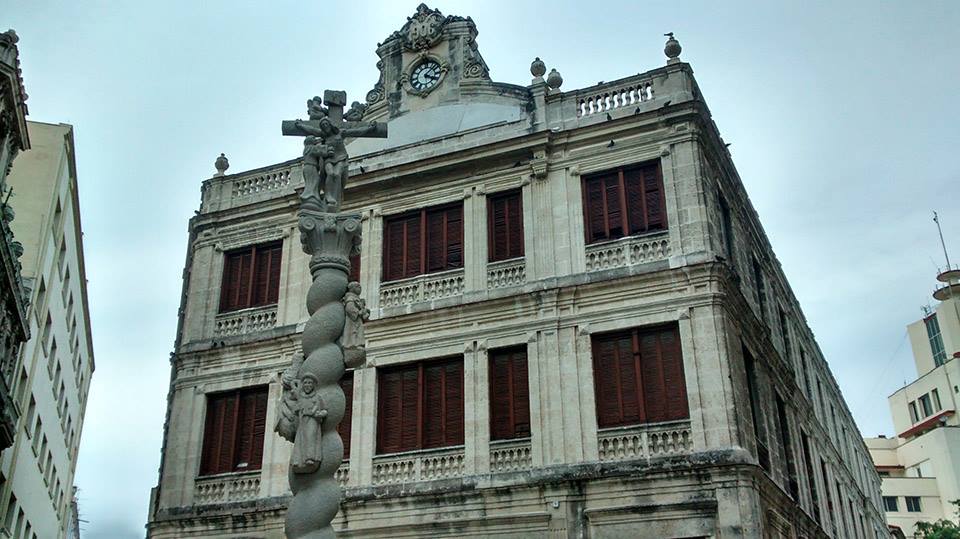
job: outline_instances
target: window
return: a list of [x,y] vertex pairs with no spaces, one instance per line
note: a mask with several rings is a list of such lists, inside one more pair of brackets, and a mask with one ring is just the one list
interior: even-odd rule
[[779,437],[780,449],[785,461],[788,481],[788,486],[791,497],[795,500],[799,500],[799,486],[795,461],[788,420],[787,417],[785,404],[779,395],[776,395],[775,402],[779,427]]
[[637,166],[615,169],[584,177],[583,182],[583,189],[586,243],[592,243],[647,232],[667,229],[662,179],[659,160]]
[[352,422],[354,371],[347,371],[339,382],[345,396],[345,409],[343,417],[340,422],[337,429],[343,442],[344,454],[344,460],[348,460],[350,456],[350,449]]
[[65,268],[66,262],[66,247],[65,242],[62,238],[58,257],[58,270],[62,276]]
[[915,401],[910,401],[908,405],[910,415],[912,423],[918,423],[919,419],[918,413]]
[[25,428],[27,432],[28,436],[32,435],[31,434],[30,430],[33,426],[34,421],[36,413],[36,402],[34,397],[31,393],[30,401],[28,407],[28,409],[24,423]]
[[934,361],[936,366],[942,365],[946,360],[946,356],[940,328],[936,312],[930,316],[924,319],[924,321]]
[[819,499],[819,494],[814,474],[814,470],[809,443],[809,436],[805,433],[801,431],[801,437],[804,463],[806,472],[808,490],[812,501],[813,513],[816,522],[821,523],[821,517]]
[[49,355],[52,335],[52,318],[48,312],[42,335],[44,349]]
[[490,440],[499,440],[526,437],[530,436],[530,423],[528,377],[526,346],[492,351],[489,358],[490,419]]
[[942,404],[939,395],[938,389],[934,388],[931,392],[932,400],[933,400],[934,412],[938,412],[942,410]]
[[524,255],[524,243],[522,193],[520,190],[488,196],[488,258],[490,262],[520,257]]
[[898,498],[895,496],[882,496],[884,508],[885,512],[895,512],[899,511],[898,502]]
[[924,418],[925,418],[933,414],[933,410],[929,394],[923,394],[919,399]]
[[595,392],[599,427],[602,428],[685,419],[689,417],[687,396],[678,327],[674,324],[666,327],[642,328],[594,336],[592,344]]
[[350,282],[360,282],[361,261],[359,252],[350,256],[349,260],[350,264],[350,269],[348,274],[348,278]]
[[378,374],[377,450],[379,454],[449,446],[463,444],[464,437],[463,416],[463,359],[459,358],[435,360],[382,369]]
[[811,392],[811,386],[808,372],[809,368],[804,350],[801,348],[799,349],[800,354],[801,368],[804,385],[805,392],[808,397],[812,400],[813,396]]
[[792,357],[792,347],[789,330],[789,326],[787,320],[786,315],[782,308],[778,306],[778,317],[782,342],[784,347],[784,352],[787,358]]
[[759,405],[759,385],[756,372],[755,361],[751,353],[743,346],[743,356],[745,367],[747,386],[748,393],[754,432],[757,445],[758,460],[761,467],[770,472],[770,467],[769,452],[767,444],[766,432],[763,414]]
[[206,475],[253,470],[261,468],[267,405],[267,386],[255,387],[208,395],[200,473]]
[[752,260],[752,269],[755,287],[756,298],[759,308],[761,322],[766,322],[766,304],[767,298],[766,285],[759,261],[754,257]]
[[412,277],[418,275],[463,267],[463,219],[462,202],[451,205],[420,210],[385,219],[383,273],[386,281]]
[[68,297],[70,293],[70,270],[68,266],[64,273],[61,292],[61,298],[64,305],[66,305]]
[[7,510],[4,521],[4,527],[9,530],[13,528],[14,523],[14,519],[17,509],[17,499],[15,495],[11,493],[10,498],[8,502]]
[[48,374],[52,376],[58,363],[57,350],[57,345],[55,337],[53,337],[49,348],[48,361],[47,366]]
[[904,496],[907,512],[921,512],[921,506],[920,497],[914,496]]
[[247,308],[274,304],[278,301],[282,247],[282,242],[272,242],[225,253],[219,312],[226,312]]
[[732,268],[735,268],[734,253],[734,232],[730,209],[724,196],[720,193],[719,198],[719,203],[722,221],[724,245],[727,258]]

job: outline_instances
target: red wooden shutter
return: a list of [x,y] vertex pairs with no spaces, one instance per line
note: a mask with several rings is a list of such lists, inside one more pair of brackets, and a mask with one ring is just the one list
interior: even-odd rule
[[463,364],[462,358],[449,361],[443,366],[444,374],[444,445],[459,445],[464,443],[464,429]]
[[624,178],[625,196],[628,214],[629,233],[633,234],[645,231],[647,227],[646,223],[645,208],[645,199],[643,187],[643,169],[635,168],[624,171]]
[[401,429],[398,452],[422,448],[422,404],[421,381],[422,372],[418,365],[412,365],[404,368],[401,372],[401,403],[400,416]]
[[426,272],[442,271],[446,266],[446,256],[447,252],[446,235],[446,212],[440,211],[431,211],[426,213],[426,247],[427,257]]
[[508,258],[520,257],[524,255],[524,232],[523,223],[522,192],[517,190],[508,200],[507,213],[508,228],[509,226],[508,239],[509,247]]
[[509,258],[509,247],[507,217],[507,204],[508,198],[504,197],[492,197],[489,199],[488,220],[488,247],[489,251],[488,256],[488,260],[492,262]]
[[240,471],[260,469],[262,464],[263,445],[266,422],[267,394],[267,387],[260,387],[244,390],[238,393],[238,422],[237,445],[231,469]]
[[678,328],[674,326],[660,332],[660,347],[666,397],[666,420],[677,420],[689,418],[689,408],[686,387],[681,346]]
[[463,216],[462,203],[445,211],[445,252],[444,269],[454,269],[463,267]]
[[384,259],[384,280],[386,281],[399,279],[403,277],[405,265],[405,248],[406,244],[405,231],[405,220],[391,220],[386,223],[385,229],[384,250],[383,261]]
[[421,216],[418,212],[416,216],[408,217],[405,221],[405,244],[404,249],[405,255],[404,266],[402,277],[410,277],[423,273],[423,236],[421,222]]
[[439,362],[434,362],[423,367],[423,413],[422,418],[423,448],[441,447],[445,445],[445,419],[446,415],[445,404],[445,374],[444,365]]
[[278,243],[269,250],[269,255],[270,261],[268,265],[268,274],[267,283],[266,300],[265,304],[270,305],[278,302],[281,271],[282,255],[282,244]]
[[586,216],[586,223],[587,243],[591,243],[597,241],[607,239],[606,218],[604,205],[603,182],[603,178],[585,178],[584,183],[584,209]]
[[624,236],[624,215],[622,211],[622,192],[619,181],[619,176],[616,174],[604,177],[604,202],[606,214],[607,226],[606,237],[612,239]]
[[384,369],[378,373],[378,398],[377,429],[378,453],[390,453],[400,451],[402,432],[402,402],[401,398],[402,392],[402,371],[395,369]]
[[496,440],[530,436],[529,413],[529,396],[526,352],[522,347],[492,352],[490,358],[489,378],[490,383],[491,423],[491,439]]
[[207,399],[207,404],[201,461],[200,475],[214,474],[219,473],[218,468],[222,434],[225,420],[226,402],[221,396],[209,395]]
[[632,332],[621,335],[616,342],[617,358],[616,370],[619,376],[620,410],[620,422],[624,424],[641,422],[643,418],[641,410],[640,396],[641,394],[639,366],[639,355],[636,349],[635,337]]
[[602,428],[616,426],[621,423],[620,406],[616,347],[617,335],[594,336],[593,343],[595,397],[597,410],[598,426]]
[[666,218],[663,207],[664,196],[661,176],[659,162],[658,163],[642,168],[645,213],[646,219],[646,225],[645,230],[657,230],[666,229]]
[[245,250],[240,252],[226,253],[224,260],[224,270],[221,288],[221,293],[220,312],[225,312],[242,308],[246,295],[241,296],[241,286],[243,282],[243,276],[245,256],[249,256],[249,250]]
[[238,402],[238,395],[234,393],[223,395],[224,405],[224,417],[220,433],[220,444],[215,473],[225,473],[233,470],[234,456],[235,455],[238,414],[239,409]]
[[641,372],[643,387],[644,406],[646,414],[646,422],[661,422],[667,420],[666,407],[666,389],[664,381],[660,351],[660,345],[657,332],[644,331],[639,334],[640,350]]
[[350,444],[351,440],[353,396],[354,375],[354,371],[349,371],[340,379],[340,384],[345,396],[345,409],[343,417],[338,426],[338,432],[343,442],[344,452],[344,460],[348,460],[350,455]]

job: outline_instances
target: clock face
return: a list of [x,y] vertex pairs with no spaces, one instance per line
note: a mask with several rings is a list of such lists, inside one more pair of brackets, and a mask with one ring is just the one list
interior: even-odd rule
[[410,83],[413,88],[420,91],[425,91],[435,86],[439,81],[441,77],[441,67],[436,61],[430,60],[426,60],[418,65],[413,71],[410,78]]

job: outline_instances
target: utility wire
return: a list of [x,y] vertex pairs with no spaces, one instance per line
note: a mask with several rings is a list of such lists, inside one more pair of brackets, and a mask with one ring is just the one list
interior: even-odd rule
[[897,347],[887,361],[885,365],[872,385],[871,388],[862,404],[864,405],[868,404],[877,388],[884,378],[890,367],[902,348],[907,339],[908,333],[905,329],[903,335]]

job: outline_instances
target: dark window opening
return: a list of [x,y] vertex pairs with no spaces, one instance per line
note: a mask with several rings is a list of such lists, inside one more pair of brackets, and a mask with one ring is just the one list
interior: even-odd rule
[[268,388],[265,386],[256,387],[208,395],[201,463],[200,475],[208,475],[261,469],[266,418]]
[[583,190],[586,242],[590,243],[619,238],[630,235],[667,229],[663,183],[659,160],[636,166],[619,168],[583,177]]
[[464,442],[463,362],[462,358],[444,359],[385,368],[378,371],[377,454],[381,454],[458,445]]
[[524,240],[522,194],[520,190],[488,196],[488,260],[491,262],[510,259],[524,256]]
[[227,312],[247,308],[274,304],[278,302],[282,248],[281,241],[236,250],[226,253],[224,259],[224,265],[219,312]]
[[526,437],[530,436],[530,422],[528,376],[526,347],[513,348],[491,351],[489,361],[490,407],[490,440],[500,440]]
[[454,205],[419,210],[386,219],[384,227],[384,244],[383,267],[384,281],[388,281],[412,277],[423,274],[455,269],[463,267],[463,217],[462,202]]

